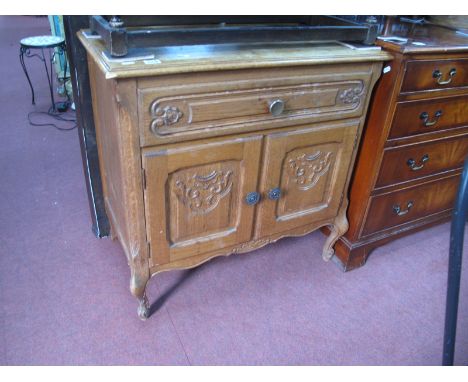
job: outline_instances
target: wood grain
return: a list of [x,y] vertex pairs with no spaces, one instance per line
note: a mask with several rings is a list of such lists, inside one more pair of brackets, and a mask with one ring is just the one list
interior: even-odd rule
[[[402,189],[396,192],[371,197],[368,215],[362,233],[363,237],[381,230],[394,227],[410,221],[414,221],[435,213],[451,209],[453,205],[453,201],[457,190],[459,181],[458,177],[451,177],[439,180],[409,188]],[[401,209],[400,214],[395,211],[395,206]]]
[[[435,98],[430,100],[422,100],[397,103],[395,114],[388,140],[401,138],[443,130],[456,128],[462,126],[468,126],[468,97],[464,96],[458,96],[456,97]],[[424,119],[422,114],[427,112],[428,118]],[[426,122],[433,123],[433,125],[428,126]],[[441,113],[440,117],[437,117],[437,113]]]
[[[406,72],[401,89],[401,93],[420,91],[434,90],[468,86],[468,59],[439,59],[435,60],[411,60],[406,63]],[[433,77],[433,73],[437,70],[441,72],[441,83],[438,83],[437,79]],[[456,69],[456,74],[452,77],[448,74],[452,69]],[[441,84],[447,80],[448,84]]]
[[[337,119],[358,117],[362,115],[367,94],[367,84],[373,75],[370,66],[366,64],[335,65],[304,67],[299,71],[295,68],[284,68],[216,73],[202,73],[197,76],[195,84],[193,76],[182,75],[165,78],[139,80],[139,101],[140,129],[142,145],[147,146],[215,136],[276,128]],[[272,102],[280,99],[284,104],[284,111],[278,116],[272,115],[269,109]],[[164,112],[167,108],[176,108],[181,116],[175,121],[169,121]]]
[[[258,238],[311,223],[310,222],[331,219],[336,216],[342,200],[348,167],[354,147],[354,142],[360,120],[351,120],[346,122],[335,124],[322,124],[316,127],[306,128],[295,131],[270,134],[266,138],[262,177],[260,189],[265,201],[259,207],[256,236]],[[269,200],[268,192],[276,187],[280,188],[282,197],[277,200]]]
[[151,244],[151,264],[155,266],[216,249],[251,240],[255,207],[247,205],[244,200],[246,195],[257,190],[261,136],[245,138],[231,138],[215,141],[144,150],[143,154],[146,177],[145,199],[146,203],[146,218],[148,230],[148,239]]
[[450,170],[462,168],[464,160],[468,154],[468,135],[454,137],[431,141],[422,142],[418,144],[398,147],[384,150],[383,159],[380,172],[376,184],[376,188],[378,188],[420,178]]

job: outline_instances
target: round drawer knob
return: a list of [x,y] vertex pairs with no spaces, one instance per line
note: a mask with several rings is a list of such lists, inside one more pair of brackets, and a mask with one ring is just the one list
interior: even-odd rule
[[270,113],[275,117],[281,115],[284,110],[284,101],[278,99],[271,102],[269,108]]

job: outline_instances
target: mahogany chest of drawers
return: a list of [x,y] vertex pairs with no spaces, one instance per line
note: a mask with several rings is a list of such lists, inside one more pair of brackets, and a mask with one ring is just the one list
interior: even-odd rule
[[378,40],[380,45],[394,56],[394,60],[385,64],[382,75],[375,89],[351,185],[348,215],[350,226],[348,232],[335,245],[335,260],[346,271],[363,265],[372,249],[400,236],[447,220],[450,216],[464,159],[468,154],[468,38],[444,28],[424,26],[405,27],[397,24],[391,34],[407,40],[402,41],[383,39]]
[[139,302],[138,315],[144,320],[150,312],[145,289],[150,276],[166,270],[194,267],[216,256],[250,251],[287,236],[305,234],[328,224],[333,233],[325,242],[322,256],[327,260],[333,255],[333,243],[347,230],[346,210],[347,200],[346,193],[373,85],[380,75],[382,62],[392,56],[379,50],[355,51],[336,43],[279,45],[272,47],[211,46],[170,49],[154,48],[154,59],[120,62],[107,61],[102,55],[103,45],[99,40],[86,38],[82,33],[79,38],[87,49],[99,156],[106,207],[113,235],[121,242],[131,270],[130,290]]

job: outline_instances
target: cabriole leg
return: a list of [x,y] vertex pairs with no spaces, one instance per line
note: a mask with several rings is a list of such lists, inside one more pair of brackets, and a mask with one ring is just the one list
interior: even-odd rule
[[330,233],[325,243],[323,248],[322,257],[325,261],[329,261],[333,257],[334,253],[334,246],[336,242],[349,228],[349,224],[346,215],[346,209],[347,203],[344,204],[346,205],[342,207],[338,215],[335,219],[334,223],[330,227]]
[[150,308],[148,300],[146,294],[146,292],[144,292],[142,297],[138,297],[139,303],[139,305],[137,311],[138,315],[141,320],[145,320],[149,317],[150,313]]
[[139,305],[137,311],[138,315],[141,320],[145,320],[149,317],[150,313],[150,307],[146,293],[146,286],[148,281],[148,277],[142,276],[132,270],[132,274],[130,282],[130,290],[133,295],[138,299]]

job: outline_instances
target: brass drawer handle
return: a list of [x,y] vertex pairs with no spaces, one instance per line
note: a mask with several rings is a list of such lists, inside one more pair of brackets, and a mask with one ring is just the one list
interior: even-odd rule
[[409,201],[407,204],[406,208],[407,209],[402,211],[400,206],[398,205],[393,205],[393,212],[399,216],[402,216],[407,214],[413,206],[414,204],[414,202],[413,201]]
[[281,195],[281,189],[279,188],[274,188],[270,190],[269,190],[268,194],[268,198],[271,200],[276,200],[280,199]]
[[408,159],[407,164],[413,172],[421,169],[423,168],[425,163],[429,160],[429,156],[428,154],[424,154],[420,161],[420,165],[416,165],[416,161],[413,159],[412,158]]
[[445,85],[450,83],[457,72],[455,68],[452,68],[449,73],[449,77],[448,80],[442,81],[443,73],[439,70],[438,69],[433,72],[433,78],[437,79],[437,83],[441,85]]
[[423,122],[423,124],[425,127],[429,127],[434,125],[438,122],[439,118],[443,115],[442,110],[437,110],[434,115],[434,119],[431,121],[429,121],[429,115],[427,112],[423,112],[420,114],[420,118]]
[[245,198],[245,202],[249,205],[253,205],[257,204],[260,200],[260,194],[257,192],[250,192]]
[[283,113],[285,104],[283,100],[279,99],[272,101],[269,106],[269,110],[272,115],[276,117],[277,116],[281,115]]

